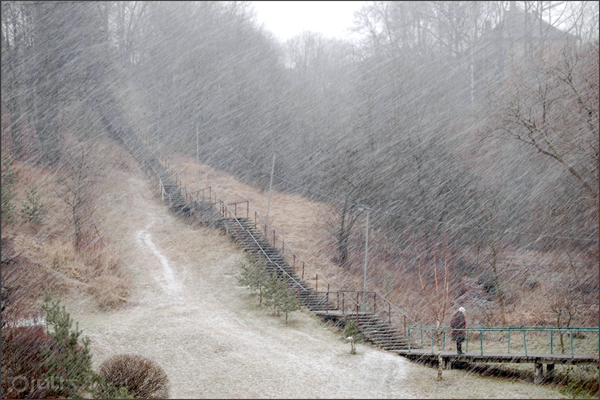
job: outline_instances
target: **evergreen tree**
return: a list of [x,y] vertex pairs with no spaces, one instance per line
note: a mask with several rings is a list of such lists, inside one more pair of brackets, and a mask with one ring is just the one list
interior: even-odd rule
[[279,315],[279,308],[282,302],[282,298],[284,297],[284,291],[286,291],[285,284],[284,282],[279,280],[277,274],[273,273],[268,280],[265,289],[264,299],[267,306],[273,306],[275,315]]
[[44,206],[41,202],[41,195],[37,195],[37,188],[35,184],[33,184],[29,187],[29,191],[27,194],[27,200],[21,203],[21,217],[28,222],[41,223],[46,213]]
[[9,223],[15,222],[13,216],[15,208],[12,202],[14,196],[13,187],[17,180],[17,173],[12,166],[13,160],[8,156],[3,156],[2,159],[1,182],[1,219]]
[[241,262],[239,267],[243,270],[238,278],[238,283],[242,286],[247,286],[251,291],[252,296],[259,295],[259,305],[262,305],[262,302],[266,286],[269,279],[269,275],[266,269],[266,264],[262,261],[257,260],[252,256],[248,256],[248,260],[247,263]]
[[301,308],[299,299],[294,292],[286,288],[287,284],[283,288],[282,294],[280,300],[279,309],[283,312],[285,312],[285,323],[288,324],[288,313],[299,310]]
[[70,398],[78,398],[91,389],[93,384],[98,382],[98,375],[92,371],[92,357],[89,346],[91,341],[86,337],[79,343],[81,332],[78,328],[78,324],[72,329],[73,321],[64,306],[60,307],[60,301],[51,301],[50,296],[46,295],[41,309],[45,314],[48,335],[56,342],[51,346],[46,345],[42,348],[41,355],[48,372],[42,376],[49,384],[53,395]]
[[350,354],[356,354],[356,349],[355,345],[362,342],[362,337],[355,322],[354,321],[350,321],[346,323],[344,330],[344,335],[345,341],[351,343],[351,350]]

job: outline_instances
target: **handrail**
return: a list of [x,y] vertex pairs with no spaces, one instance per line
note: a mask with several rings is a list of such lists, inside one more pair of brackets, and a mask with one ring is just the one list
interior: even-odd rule
[[[523,332],[523,343],[525,356],[528,356],[527,343],[527,337],[526,332],[550,332],[550,354],[554,354],[554,340],[553,336],[554,332],[568,332],[570,339],[570,348],[572,357],[575,355],[573,337],[573,332],[597,332],[600,338],[600,328],[596,327],[527,327],[523,326],[511,327],[481,327],[453,328],[446,326],[441,326],[439,329],[442,332],[443,342],[442,346],[445,350],[445,333],[448,331],[466,331],[465,339],[466,346],[465,351],[468,352],[469,340],[469,332],[479,332],[480,351],[480,355],[484,355],[483,344],[483,332],[507,332],[507,353],[510,354],[510,336],[511,332]],[[435,326],[420,326],[418,327],[412,327],[408,328],[408,337],[410,338],[410,331],[415,330],[420,332],[421,342],[421,348],[424,348],[423,335],[423,331],[430,331],[432,341],[431,346],[432,352],[434,347],[433,342],[434,341],[433,332],[438,330]],[[410,340],[409,341],[409,352],[410,350]]]
[[[332,286],[330,282],[329,282],[320,274],[311,267],[305,262],[300,260],[300,259],[283,238],[276,229],[272,229],[268,224],[262,217],[250,201],[246,200],[251,208],[255,212],[255,216],[259,218],[265,226],[265,232],[267,227],[273,234],[278,236],[284,247],[288,249],[288,250],[293,256],[295,258],[304,263],[313,273],[324,281],[328,285]],[[273,245],[275,248],[276,241],[275,243],[275,239]],[[246,218],[249,218],[248,214]]]
[[[441,326],[440,329],[455,330],[492,331],[524,330],[539,331],[548,331],[552,330],[556,331],[559,330],[572,331],[593,332],[600,331],[600,327],[579,327],[569,326],[571,327],[563,326],[528,326],[486,327],[478,327],[456,328],[452,328],[448,326]],[[423,325],[418,327],[426,330],[431,329],[438,329],[434,326],[427,326]]]
[[[204,188],[200,189],[204,194],[204,190],[209,189],[209,193],[214,192],[215,194],[215,199],[218,197],[223,205],[228,209],[230,216],[231,216],[237,219],[237,212],[231,210],[230,205],[235,205],[245,203],[247,204],[247,209],[246,218],[249,219],[249,208],[251,207],[255,214],[255,218],[259,218],[265,227],[269,229],[280,238],[284,246],[287,247],[294,257],[294,266],[296,258],[303,263],[303,267],[307,267],[315,274],[317,285],[319,276],[328,286],[328,289],[332,287],[331,283],[327,281],[324,277],[313,269],[305,262],[300,260],[300,258],[293,251],[278,232],[270,227],[258,212],[254,206],[249,200],[245,200],[231,203],[226,203],[212,186],[209,186]],[[355,304],[358,308],[359,305],[356,301],[346,294],[345,294],[351,302]],[[320,293],[328,294],[331,290],[320,292],[318,290],[318,285],[314,291]],[[221,208],[220,212],[225,218],[225,208]],[[210,195],[211,203],[216,204],[216,202],[212,202],[212,195]],[[266,237],[267,241],[268,237]]]
[[[279,268],[282,272],[286,274],[288,278],[290,278],[300,287],[306,291],[310,291],[307,289],[297,281],[289,274],[276,262],[271,259],[266,252],[258,242],[252,233],[244,228],[237,218],[233,218],[240,228],[244,230],[252,239],[263,254],[264,257],[270,262]],[[212,190],[215,194],[220,200],[221,204],[228,210],[231,215],[233,215],[233,213],[227,204],[213,188]]]
[[[287,243],[279,233],[276,229],[271,228],[258,212],[252,203],[248,200],[231,203],[234,204],[238,204],[246,202],[248,205],[247,214],[246,218],[250,219],[249,218],[249,208],[251,207],[255,215],[255,219],[258,218],[263,223],[265,227],[264,231],[266,232],[267,228],[275,235],[277,235],[282,243],[282,249],[287,248],[293,257],[293,262],[295,266],[296,259],[303,264],[303,268],[306,267],[315,274],[316,279],[315,280],[317,286],[319,278],[328,285],[328,290],[322,293],[338,292],[337,290],[331,291],[330,288],[334,286],[328,281],[320,274],[316,271],[306,262],[301,260],[300,258]],[[359,305],[352,297],[344,293],[345,296],[358,307]],[[275,238],[273,241],[274,248],[276,244]],[[315,289],[316,292],[318,292],[318,285]],[[269,240],[266,234],[265,238]],[[216,192],[213,187],[212,190]],[[338,291],[343,293],[345,291]],[[283,250],[282,253],[286,253]],[[256,227],[256,221],[255,224]]]

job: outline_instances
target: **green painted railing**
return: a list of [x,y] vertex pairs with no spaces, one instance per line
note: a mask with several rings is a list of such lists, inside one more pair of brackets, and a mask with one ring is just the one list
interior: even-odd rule
[[[536,333],[539,338],[539,333],[547,333],[549,342],[549,346],[550,354],[554,354],[555,348],[555,336],[568,334],[569,340],[571,357],[575,355],[574,337],[584,337],[584,333],[597,335],[598,340],[593,343],[589,341],[593,348],[592,353],[586,352],[588,354],[598,354],[600,345],[600,328],[596,327],[527,327],[523,326],[517,327],[472,327],[464,329],[453,329],[445,326],[440,328],[442,336],[442,350],[446,349],[446,332],[450,333],[454,330],[462,330],[466,331],[465,344],[465,351],[468,352],[469,346],[469,336],[473,333],[479,333],[479,346],[480,354],[484,355],[484,333],[491,332],[506,332],[507,344],[506,349],[507,353],[511,353],[511,333],[515,333],[522,334],[523,338],[522,346],[526,357],[528,355],[527,338],[527,332]],[[411,346],[411,331],[418,331],[420,334],[421,348],[425,349],[424,336],[431,335],[431,349],[434,350],[434,340],[437,329],[432,326],[420,326],[418,327],[407,327],[408,342],[410,352]],[[497,350],[499,338],[495,340],[487,343],[488,347],[493,347]],[[530,338],[530,348],[533,339]]]

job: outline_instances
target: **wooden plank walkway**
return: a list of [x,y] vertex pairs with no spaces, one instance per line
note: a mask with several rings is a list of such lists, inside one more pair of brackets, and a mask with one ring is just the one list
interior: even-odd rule
[[[599,355],[576,355],[572,356],[567,354],[537,354],[511,353],[485,353],[482,355],[478,351],[461,354],[457,354],[456,351],[442,351],[441,354],[443,358],[454,361],[478,362],[509,363],[531,363],[554,364],[567,364],[571,365],[580,364],[599,364]],[[437,352],[432,353],[431,349],[412,349],[410,350],[395,350],[394,352],[402,356],[412,359],[437,359]]]
[[[539,383],[552,376],[556,364],[574,365],[581,364],[599,364],[599,355],[575,355],[573,356],[565,354],[537,354],[511,353],[490,353],[470,352],[462,354],[457,354],[456,351],[441,351],[443,369],[452,369],[452,364],[456,362],[483,363],[530,363],[534,364],[534,382]],[[409,350],[394,350],[394,352],[413,361],[430,362],[437,363],[438,357],[437,352],[432,353],[431,349],[413,349]],[[546,365],[545,372],[543,367],[544,363]]]

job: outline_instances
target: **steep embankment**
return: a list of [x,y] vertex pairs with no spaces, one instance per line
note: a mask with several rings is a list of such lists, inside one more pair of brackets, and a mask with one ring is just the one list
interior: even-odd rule
[[442,383],[435,381],[436,371],[410,362],[398,356],[364,345],[358,345],[358,355],[349,355],[350,345],[342,342],[339,334],[305,311],[292,313],[290,324],[285,325],[282,317],[276,317],[250,297],[246,289],[237,286],[238,263],[244,259],[244,253],[219,232],[206,229],[193,229],[174,217],[160,204],[140,171],[113,186],[115,199],[103,222],[117,253],[130,269],[133,283],[129,301],[120,311],[98,312],[93,303],[72,299],[66,304],[86,336],[91,338],[95,366],[116,353],[136,353],[154,359],[166,370],[171,382],[171,397],[186,398],[295,398],[456,397],[559,398],[557,391],[544,387],[470,375],[459,371],[445,371]]

